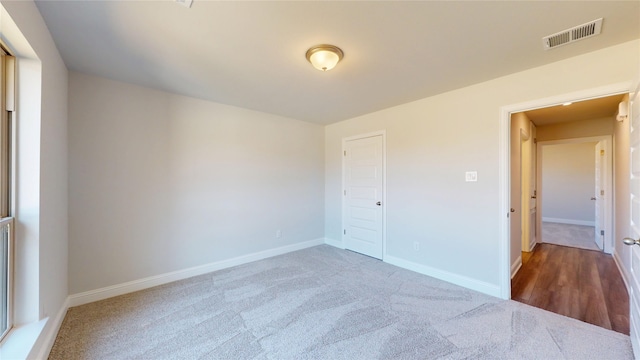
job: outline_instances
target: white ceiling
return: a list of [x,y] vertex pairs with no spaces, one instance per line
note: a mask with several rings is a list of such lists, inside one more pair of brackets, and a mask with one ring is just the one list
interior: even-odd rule
[[[606,47],[640,38],[640,1],[442,1],[348,1],[195,1],[190,9],[171,1],[54,1],[36,2],[69,69],[213,101],[322,124],[332,123]],[[599,18],[604,17],[601,35],[548,51],[543,50],[541,37]],[[324,73],[314,69],[305,59],[305,52],[310,46],[328,42],[342,48],[346,56],[335,69]]]

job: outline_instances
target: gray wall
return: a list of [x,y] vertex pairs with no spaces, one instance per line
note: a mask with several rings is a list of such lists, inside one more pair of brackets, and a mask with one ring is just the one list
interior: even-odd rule
[[[631,258],[631,247],[624,244],[621,239],[631,236],[630,225],[630,154],[629,150],[630,138],[630,119],[628,118],[621,122],[615,121],[614,144],[614,159],[615,163],[614,168],[614,189],[615,193],[614,208],[614,234],[613,238],[614,246],[614,256],[621,265],[621,269],[625,278],[630,280]],[[627,94],[623,100],[629,101],[629,97]],[[636,104],[636,109],[640,108],[640,104]]]
[[586,143],[547,145],[542,147],[542,195],[544,200],[542,208],[543,221],[572,222],[595,226],[595,202],[589,199],[595,196],[595,147],[598,142],[588,142]]
[[[70,289],[72,294],[104,287],[323,237],[324,158],[323,150],[323,128],[318,125],[153,90],[72,72],[70,76],[69,142],[70,160]],[[282,237],[276,238],[276,230],[281,230]]]

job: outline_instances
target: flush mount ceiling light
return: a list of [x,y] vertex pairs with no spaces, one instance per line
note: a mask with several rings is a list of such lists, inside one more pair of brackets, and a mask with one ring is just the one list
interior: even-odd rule
[[317,69],[323,71],[330,70],[335,67],[338,62],[342,59],[344,55],[342,50],[336,46],[325,44],[312,46],[306,53],[306,57],[309,62]]

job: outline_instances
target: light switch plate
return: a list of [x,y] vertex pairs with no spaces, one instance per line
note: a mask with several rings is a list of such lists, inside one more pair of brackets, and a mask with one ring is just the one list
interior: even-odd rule
[[465,181],[468,182],[477,182],[477,171],[467,171],[465,174]]

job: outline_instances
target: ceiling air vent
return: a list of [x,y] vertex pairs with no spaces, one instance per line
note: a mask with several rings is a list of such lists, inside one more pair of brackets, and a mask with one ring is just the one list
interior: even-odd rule
[[603,20],[603,17],[585,24],[581,25],[547,36],[543,38],[543,43],[545,50],[551,49],[557,47],[583,39],[600,34]]

